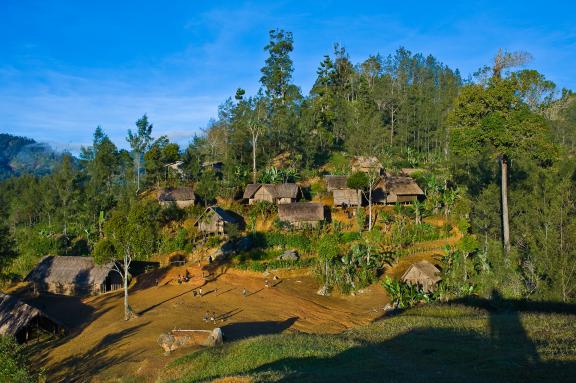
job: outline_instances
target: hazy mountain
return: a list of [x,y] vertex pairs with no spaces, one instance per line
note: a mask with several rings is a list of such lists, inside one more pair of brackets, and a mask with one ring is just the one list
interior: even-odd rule
[[61,154],[56,152],[47,144],[39,143],[32,139],[2,133],[0,136],[0,180],[12,176],[27,173],[31,173],[37,175],[41,175],[49,173],[61,158]]

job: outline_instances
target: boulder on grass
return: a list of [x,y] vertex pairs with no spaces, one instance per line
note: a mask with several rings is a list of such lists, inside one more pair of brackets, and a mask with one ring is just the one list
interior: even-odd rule
[[297,261],[299,258],[299,256],[296,250],[288,250],[284,252],[284,253],[277,257],[278,260],[287,261]]

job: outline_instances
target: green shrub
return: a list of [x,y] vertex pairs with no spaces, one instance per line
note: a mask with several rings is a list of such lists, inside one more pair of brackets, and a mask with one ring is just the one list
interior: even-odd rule
[[420,287],[411,285],[386,276],[386,277],[382,284],[384,288],[387,292],[394,306],[401,308],[407,308],[412,307],[421,302],[428,302],[432,299],[431,295],[423,291]]
[[23,350],[21,346],[19,346],[13,338],[5,336],[0,336],[0,382],[21,383],[27,383],[35,381],[30,374],[27,368],[28,363],[23,356]]

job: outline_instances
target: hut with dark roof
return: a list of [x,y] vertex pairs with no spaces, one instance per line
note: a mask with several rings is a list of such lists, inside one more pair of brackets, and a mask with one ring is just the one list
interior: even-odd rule
[[334,206],[357,206],[361,201],[358,191],[354,189],[348,188],[347,183],[347,176],[337,176],[329,175],[324,177],[326,185],[328,191],[332,192],[334,204]]
[[315,226],[324,220],[324,209],[322,204],[314,202],[296,202],[294,203],[278,205],[278,212],[279,220],[290,224],[295,227],[311,226]]
[[415,181],[411,177],[401,176],[386,176],[381,178],[372,193],[372,200],[376,203],[393,204],[397,203],[406,204],[416,201],[424,196],[424,193]]
[[195,224],[200,232],[215,234],[228,234],[228,228],[233,225],[240,229],[242,225],[242,218],[236,214],[216,206],[212,206],[207,208],[198,219]]
[[167,206],[171,204],[174,204],[180,208],[184,208],[195,204],[196,198],[194,191],[191,187],[179,187],[175,188],[165,189],[160,189],[158,193],[158,199],[159,203],[163,206]]
[[11,295],[0,293],[0,336],[11,336],[21,343],[29,340],[33,333],[39,329],[48,332],[61,334],[65,332],[65,327],[58,321],[52,318],[39,309],[30,305]]
[[248,184],[243,194],[243,198],[248,200],[250,205],[259,201],[265,201],[277,204],[284,204],[296,202],[300,194],[300,190],[297,184],[291,183],[285,183],[283,184]]
[[37,291],[63,295],[93,295],[115,290],[122,287],[122,281],[120,276],[114,269],[114,265],[112,262],[105,265],[96,265],[92,257],[70,256],[47,256],[42,258],[36,266],[28,275],[25,280],[32,283]]
[[360,172],[369,173],[374,172],[377,174],[382,174],[383,168],[382,164],[376,157],[372,156],[354,156],[351,160],[351,168],[352,172]]
[[437,284],[441,279],[440,274],[440,270],[430,262],[424,260],[415,263],[410,266],[402,276],[401,280],[406,283],[416,286],[420,286],[425,292],[431,292],[435,289]]

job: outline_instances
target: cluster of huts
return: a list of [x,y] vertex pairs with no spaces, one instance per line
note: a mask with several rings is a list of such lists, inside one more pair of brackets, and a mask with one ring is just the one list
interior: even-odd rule
[[[324,206],[316,202],[298,202],[302,197],[302,190],[296,183],[271,184],[255,183],[247,185],[242,196],[243,200],[250,205],[260,201],[264,201],[278,205],[278,214],[279,220],[297,227],[308,225],[314,226],[325,219]],[[364,172],[378,175],[378,179],[372,191],[372,204],[406,204],[423,198],[424,192],[408,174],[409,170],[398,176],[386,173],[376,157],[365,157],[360,156],[351,158],[351,172]],[[333,198],[333,205],[337,207],[351,207],[366,204],[366,197],[361,191],[348,187],[348,177],[343,175],[326,175],[324,179],[327,191],[331,193]],[[242,217],[218,207],[208,207],[195,224],[199,231],[207,233],[225,234],[227,225],[242,225]],[[180,187],[159,190],[158,199],[161,205],[175,204],[179,207],[193,206],[197,199],[191,187]]]

